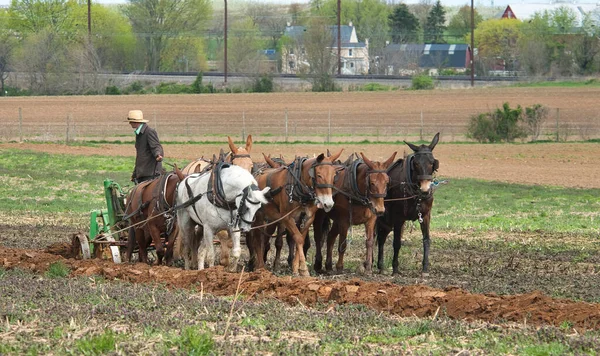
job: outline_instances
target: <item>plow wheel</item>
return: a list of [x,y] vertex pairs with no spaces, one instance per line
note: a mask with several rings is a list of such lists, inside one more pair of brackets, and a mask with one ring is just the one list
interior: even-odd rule
[[71,248],[70,255],[74,257],[74,258],[89,259],[91,258],[91,253],[88,239],[87,235],[81,232],[79,232],[72,235]]
[[114,263],[121,264],[121,258],[119,246],[114,245],[110,244],[115,242],[115,239],[111,235],[107,234],[100,234],[94,241],[94,257],[102,259],[112,259]]

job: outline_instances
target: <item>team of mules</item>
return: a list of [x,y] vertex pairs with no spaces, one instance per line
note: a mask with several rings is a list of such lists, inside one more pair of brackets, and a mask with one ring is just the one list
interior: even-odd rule
[[[313,270],[318,273],[333,272],[333,247],[338,238],[338,259],[334,269],[343,271],[348,231],[355,225],[365,225],[365,254],[360,270],[370,274],[372,270],[374,241],[378,246],[377,267],[381,272],[384,268],[384,245],[388,234],[393,230],[393,273],[399,273],[398,255],[402,239],[402,231],[406,221],[419,221],[423,236],[423,274],[429,271],[430,224],[433,195],[434,174],[440,166],[432,154],[439,139],[438,132],[429,145],[416,145],[406,142],[412,152],[395,161],[396,151],[383,162],[371,160],[365,153],[353,154],[343,163],[339,159],[343,149],[334,154],[322,153],[312,157],[297,157],[290,163],[264,155],[264,162],[253,162],[251,157],[252,139],[249,135],[245,147],[238,147],[228,138],[230,152],[208,159],[201,158],[192,162],[185,168],[138,185],[129,194],[126,214],[131,226],[127,252],[129,260],[137,242],[140,262],[148,262],[146,250],[151,243],[155,246],[159,265],[165,257],[167,265],[172,263],[175,245],[187,269],[201,269],[213,266],[215,261],[213,242],[216,235],[221,245],[220,263],[236,272],[241,254],[241,234],[244,233],[249,255],[248,268],[252,270],[263,268],[267,265],[267,252],[276,231],[276,257],[272,267],[278,268],[284,232],[288,237],[289,254],[288,263],[294,275],[309,276],[306,254],[310,244],[307,235],[312,225],[316,250]],[[322,250],[326,240],[326,256],[324,270]]]

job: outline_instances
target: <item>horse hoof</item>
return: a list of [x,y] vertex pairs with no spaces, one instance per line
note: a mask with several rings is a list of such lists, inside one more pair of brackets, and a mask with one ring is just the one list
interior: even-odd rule
[[300,276],[303,277],[310,277],[310,272],[307,270],[300,270],[302,271],[298,271],[300,272]]
[[421,275],[422,278],[427,278],[429,277],[429,273],[427,272],[423,272]]

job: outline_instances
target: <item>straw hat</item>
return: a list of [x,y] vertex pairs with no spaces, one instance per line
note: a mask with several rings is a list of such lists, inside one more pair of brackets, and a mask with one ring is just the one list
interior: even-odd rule
[[148,121],[149,120],[144,120],[142,111],[140,110],[130,110],[127,118],[127,122],[132,123],[147,123]]

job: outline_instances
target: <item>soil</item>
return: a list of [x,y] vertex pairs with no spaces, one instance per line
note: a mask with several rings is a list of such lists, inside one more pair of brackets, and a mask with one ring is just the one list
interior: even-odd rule
[[195,288],[217,296],[235,295],[237,291],[250,298],[273,298],[289,303],[311,306],[316,303],[359,304],[401,316],[433,317],[440,314],[456,319],[522,323],[537,325],[560,325],[566,321],[580,329],[600,329],[600,305],[551,298],[539,292],[517,295],[473,294],[456,287],[437,289],[422,285],[412,285],[404,286],[391,283],[377,283],[355,279],[340,281],[332,281],[309,278],[278,277],[265,270],[249,273],[228,273],[221,266],[201,271],[186,271],[178,268],[140,264],[128,264],[116,265],[109,261],[97,259],[84,261],[61,256],[70,254],[70,244],[53,245],[44,251],[0,248],[0,266],[7,268],[17,267],[37,272],[45,272],[53,262],[60,261],[70,268],[73,276],[90,276],[99,275],[110,280],[122,280],[134,283],[158,283],[177,288]]

